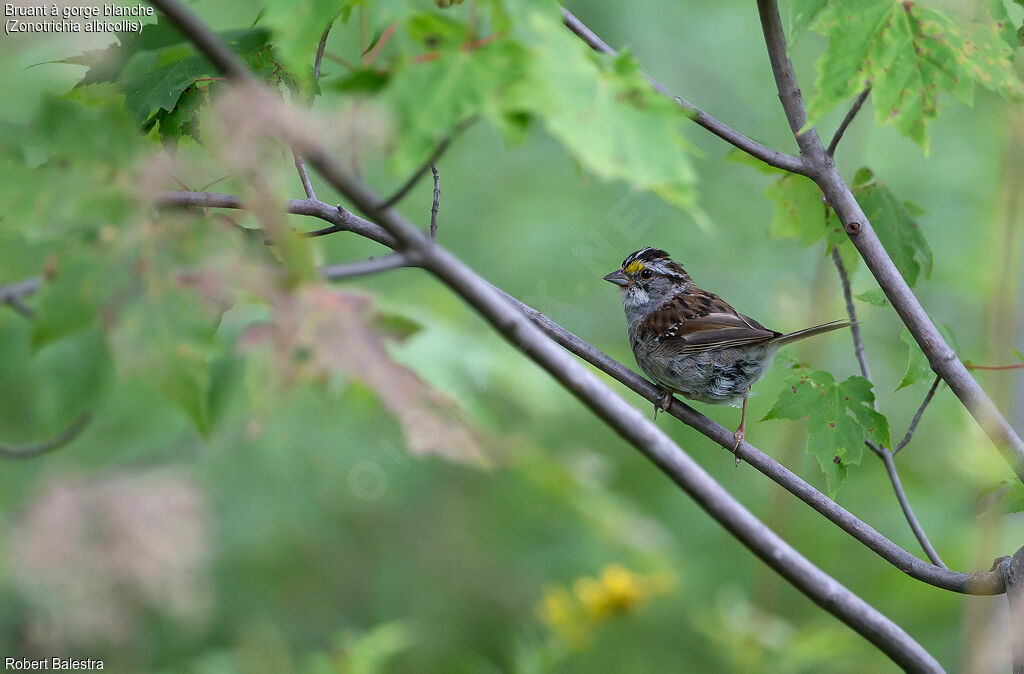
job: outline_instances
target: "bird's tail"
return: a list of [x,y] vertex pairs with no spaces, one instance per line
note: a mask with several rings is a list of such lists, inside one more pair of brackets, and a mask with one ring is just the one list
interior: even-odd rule
[[776,338],[775,343],[781,346],[813,336],[842,328],[851,326],[852,322],[845,320],[836,320],[786,334],[780,337]]

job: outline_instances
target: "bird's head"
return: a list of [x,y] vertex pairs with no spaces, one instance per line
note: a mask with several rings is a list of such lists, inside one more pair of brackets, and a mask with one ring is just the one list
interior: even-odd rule
[[672,260],[668,253],[661,249],[646,247],[627,256],[619,269],[603,277],[607,281],[621,287],[624,304],[627,309],[650,304],[652,309],[680,292],[685,291],[690,282],[690,278],[681,265]]

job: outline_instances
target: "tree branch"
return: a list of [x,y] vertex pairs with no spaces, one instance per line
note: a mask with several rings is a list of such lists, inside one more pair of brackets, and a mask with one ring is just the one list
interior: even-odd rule
[[832,247],[831,256],[838,273],[848,316],[851,322],[851,331],[856,356],[861,372],[865,379],[871,381],[871,376],[859,323],[853,298],[848,274],[837,247]]
[[[801,158],[769,148],[751,139],[706,113],[680,96],[674,95],[661,83],[645,73],[641,73],[656,91],[673,99],[688,115],[696,123],[728,143],[769,165],[791,172],[806,175],[806,169]],[[564,25],[594,51],[616,56],[616,51],[607,44],[569,11],[563,7],[562,12]]]
[[1009,622],[1013,674],[1024,674],[1024,546],[1011,557],[1004,559],[998,566],[999,572],[1003,575],[1006,586],[1010,609],[1010,618]]
[[1004,371],[1020,369],[1024,369],[1024,363],[1019,363],[997,366],[992,366],[978,365],[971,363],[964,363],[966,369],[970,370],[993,371]]
[[865,440],[865,444],[877,455],[882,459],[904,515],[920,545],[933,564],[944,569],[948,569],[930,542],[914,513],[907,498],[896,468],[894,460],[894,453],[883,447],[877,445],[869,440]]
[[[309,233],[310,237],[345,231],[355,233],[392,248],[396,247],[397,241],[382,228],[348,211],[342,207],[311,199],[285,201],[284,210],[288,213],[316,217],[331,223],[331,227]],[[245,208],[238,196],[225,194],[183,191],[160,191],[155,196],[155,205],[163,206],[242,209]]]
[[933,323],[883,247],[865,214],[828,155],[813,127],[801,133],[806,123],[806,111],[786,49],[786,44],[775,0],[757,0],[766,45],[780,98],[789,123],[799,146],[807,175],[813,179],[843,224],[845,230],[888,299],[928,359],[932,370],[943,379],[976,420],[1017,476],[1024,482],[1024,442],[973,378]]
[[456,136],[470,126],[476,119],[471,117],[457,124],[452,133],[442,139],[428,158],[393,194],[382,202],[378,207],[382,210],[387,209],[401,201],[415,186],[418,182],[445,153]]
[[[321,36],[315,56],[313,71],[314,80],[319,81],[323,55],[326,46],[326,42],[334,22],[337,17],[334,17],[326,26]],[[299,175],[305,193],[308,199],[316,200],[316,196],[303,161],[300,155],[293,149],[294,162]],[[312,97],[309,104],[312,105]]]
[[870,93],[871,89],[870,84],[857,97],[833,136],[826,151],[829,156],[833,157],[839,143],[848,127],[858,113]]
[[399,268],[419,266],[418,257],[407,253],[395,253],[378,258],[373,258],[364,261],[326,266],[321,269],[322,276],[329,281],[334,281],[353,278],[382,272]]
[[892,452],[894,455],[906,446],[910,441],[914,432],[920,421],[925,409],[932,399],[942,379],[937,376],[928,391],[923,401],[916,412],[910,424],[906,433],[902,439],[895,447]]
[[439,184],[439,172],[436,163],[431,163],[430,167],[433,175],[434,186],[433,197],[430,220],[430,233],[431,239],[436,240],[437,236],[437,217],[439,210],[440,189]]
[[12,460],[27,460],[55,450],[66,445],[75,439],[90,421],[90,414],[84,413],[66,429],[51,439],[36,444],[18,448],[0,446],[0,458]]
[[322,61],[324,54],[327,40],[337,16],[334,17],[326,26],[321,36],[315,56],[313,72],[314,76],[314,79],[318,81],[320,77]]
[[293,150],[294,162],[302,184],[305,193],[308,199],[315,200],[316,196],[303,161],[300,155]]
[[[819,569],[758,520],[679,447],[662,430],[605,386],[599,379],[540,332],[519,310],[469,268],[392,209],[379,209],[380,197],[345,171],[322,146],[311,141],[299,150],[320,175],[360,210],[379,222],[399,243],[401,249],[421,254],[423,267],[440,279],[490,322],[494,328],[550,374],[600,418],[659,467],[713,517],[759,557],[809,597],[865,637],[901,666],[918,671],[942,671],[937,661],[897,625]],[[226,67],[218,59],[227,48],[177,0],[153,0],[152,4],[163,10],[170,20],[205,53],[214,42],[220,49],[208,52],[212,62],[229,75],[245,68],[237,59]]]
[[[882,558],[913,578],[939,588],[959,593],[988,595],[1003,593],[1000,579],[989,572],[968,573],[945,571],[922,561],[887,538],[830,499],[794,473],[748,442],[742,442],[738,451],[740,458],[785,489]],[[661,390],[638,374],[556,323],[543,314],[502,291],[503,296],[512,303],[551,339],[569,351],[615,379],[652,403],[657,403],[664,397]],[[731,453],[735,442],[733,433],[677,399],[673,399],[668,413],[704,435]],[[190,203],[177,205],[192,205],[202,193],[184,192],[162,192],[163,205],[173,204],[176,198],[183,197]],[[242,208],[240,201],[229,195],[210,195],[219,208]],[[363,223],[362,228],[375,232],[381,228],[352,214],[351,216]],[[323,214],[292,209],[288,212],[330,219]],[[381,242],[383,236],[378,234],[374,240]],[[356,231],[337,229],[333,231]]]
[[0,304],[5,304],[24,317],[29,319],[33,318],[35,313],[33,309],[24,303],[23,298],[36,292],[41,285],[42,281],[40,278],[33,278],[6,285],[0,285]]

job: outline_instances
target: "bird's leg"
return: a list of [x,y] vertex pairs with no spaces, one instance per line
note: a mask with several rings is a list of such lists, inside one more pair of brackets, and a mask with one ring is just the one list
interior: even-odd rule
[[673,393],[669,390],[665,390],[663,395],[659,401],[654,404],[654,419],[656,422],[657,416],[659,411],[668,411],[671,405]]
[[734,440],[735,442],[733,450],[735,457],[735,466],[738,467],[740,463],[740,458],[738,455],[738,451],[740,444],[745,439],[745,420],[749,391],[749,387],[743,394],[743,398],[740,424],[734,434]]

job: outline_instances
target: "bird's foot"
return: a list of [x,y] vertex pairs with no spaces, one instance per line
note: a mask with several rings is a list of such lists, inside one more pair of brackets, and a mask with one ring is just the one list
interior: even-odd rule
[[673,395],[671,391],[666,390],[660,400],[654,404],[654,420],[656,421],[659,411],[668,411],[671,405]]
[[733,451],[735,458],[735,467],[739,466],[741,460],[738,454],[739,447],[745,438],[745,428],[742,426],[736,430],[733,435],[734,439],[734,444]]

